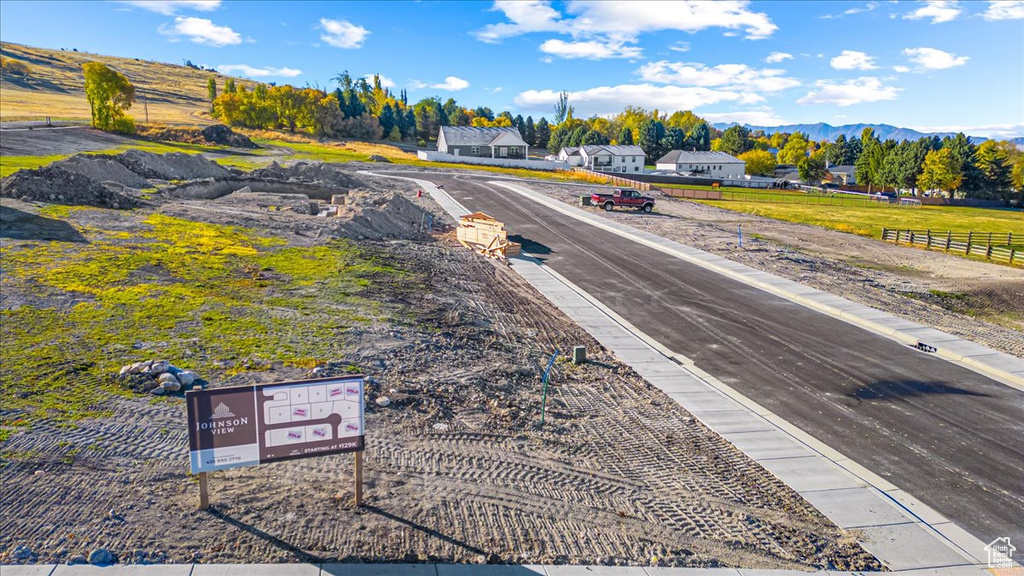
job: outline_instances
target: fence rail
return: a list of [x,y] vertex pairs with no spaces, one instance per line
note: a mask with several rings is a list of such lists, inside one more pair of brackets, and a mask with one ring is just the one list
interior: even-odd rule
[[607,173],[595,171],[580,167],[573,167],[571,171],[585,173],[597,178],[604,179],[605,182],[612,185],[633,188],[639,190],[647,191],[651,190],[651,186],[648,182],[643,182]]
[[981,257],[998,262],[1005,262],[1012,266],[1024,266],[1024,234],[967,231],[963,232],[899,229],[882,228],[882,240],[896,244],[903,244]]
[[679,198],[703,200],[719,200],[795,204],[805,204],[829,206],[887,206],[903,208],[920,208],[920,203],[891,202],[886,198],[865,197],[846,195],[828,195],[808,193],[804,194],[784,193],[772,193],[690,189],[662,188],[662,193]]

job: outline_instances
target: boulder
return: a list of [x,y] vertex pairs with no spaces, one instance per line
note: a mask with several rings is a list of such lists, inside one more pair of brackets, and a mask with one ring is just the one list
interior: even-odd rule
[[90,553],[88,559],[88,563],[94,565],[108,565],[113,563],[115,559],[113,554],[105,548],[97,548]]
[[182,386],[190,386],[198,379],[198,375],[191,371],[180,371],[176,376]]

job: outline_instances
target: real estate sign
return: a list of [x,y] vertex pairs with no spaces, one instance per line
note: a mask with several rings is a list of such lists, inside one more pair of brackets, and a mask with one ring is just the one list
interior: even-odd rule
[[186,393],[191,470],[194,474],[229,468],[261,464],[276,461],[358,451],[364,449],[364,378],[360,376],[343,377],[192,391]]

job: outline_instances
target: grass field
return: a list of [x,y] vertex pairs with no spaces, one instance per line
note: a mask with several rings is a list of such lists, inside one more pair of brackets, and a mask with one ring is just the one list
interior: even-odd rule
[[809,224],[870,237],[879,238],[884,227],[893,228],[962,232],[975,231],[1024,234],[1024,214],[1020,211],[944,206],[924,206],[913,209],[900,209],[887,206],[818,206],[811,204],[791,204],[732,201],[699,201],[718,207],[786,221]]

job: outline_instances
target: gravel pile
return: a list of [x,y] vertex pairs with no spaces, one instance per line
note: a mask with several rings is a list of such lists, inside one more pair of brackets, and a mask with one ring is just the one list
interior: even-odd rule
[[253,178],[261,178],[288,181],[298,181],[306,183],[317,183],[335,187],[350,188],[356,188],[365,187],[365,182],[344,170],[328,164],[320,163],[307,163],[301,162],[285,167],[275,162],[264,168],[252,171],[247,176]]
[[429,213],[400,194],[391,192],[382,194],[359,191],[353,191],[346,198],[344,205],[338,207],[337,218],[347,220],[340,225],[338,233],[348,238],[377,240],[386,239],[420,239],[427,233],[427,223],[433,218]]
[[142,205],[140,200],[121,192],[110,189],[91,177],[54,165],[33,170],[21,170],[3,179],[0,183],[0,196],[25,200],[74,205],[81,205],[119,209],[125,209]]

